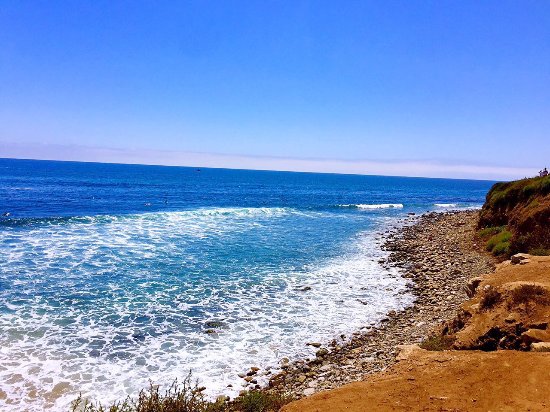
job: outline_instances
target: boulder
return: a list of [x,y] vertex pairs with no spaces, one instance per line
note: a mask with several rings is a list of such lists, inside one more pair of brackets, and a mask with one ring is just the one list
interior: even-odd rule
[[321,348],[316,352],[316,356],[319,358],[326,356],[329,352],[326,348]]
[[550,342],[536,342],[531,344],[531,350],[535,352],[550,352]]
[[397,361],[400,361],[408,359],[413,353],[424,350],[417,344],[411,344],[409,345],[398,345],[397,348],[399,352],[396,358]]
[[511,263],[514,264],[524,264],[528,262],[522,263],[522,262],[526,260],[529,260],[530,255],[523,253],[519,253],[514,255],[511,257]]
[[477,289],[480,284],[483,280],[483,278],[481,277],[475,277],[471,279],[470,279],[467,284],[466,286],[466,290],[465,290],[468,297],[471,298],[474,296]]
[[315,389],[313,388],[307,388],[303,391],[303,395],[306,396],[310,396],[314,394],[315,393]]
[[529,329],[521,335],[522,340],[527,343],[546,342],[550,342],[550,333],[545,330],[537,329]]

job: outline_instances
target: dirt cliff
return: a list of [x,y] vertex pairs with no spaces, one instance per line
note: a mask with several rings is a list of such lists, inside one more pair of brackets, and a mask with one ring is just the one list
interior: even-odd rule
[[484,234],[494,236],[494,244],[488,244],[489,249],[494,250],[495,254],[509,255],[521,252],[527,252],[535,254],[550,254],[550,176],[546,176],[495,184],[487,194],[485,203],[480,214],[479,229],[483,230]]

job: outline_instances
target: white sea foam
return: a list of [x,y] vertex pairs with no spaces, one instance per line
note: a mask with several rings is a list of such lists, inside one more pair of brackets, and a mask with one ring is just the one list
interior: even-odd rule
[[[299,267],[267,267],[248,263],[250,277],[229,272],[215,281],[201,275],[201,268],[215,263],[209,258],[212,248],[219,254],[218,245],[241,244],[230,239],[238,234],[275,224],[277,220],[297,216],[308,219],[331,218],[331,213],[302,212],[287,208],[217,208],[191,211],[72,219],[19,231],[9,227],[0,231],[0,282],[18,281],[17,291],[8,298],[0,293],[0,388],[8,398],[0,400],[0,409],[17,411],[64,410],[77,394],[107,402],[135,394],[151,380],[165,386],[175,378],[185,376],[190,368],[212,396],[222,393],[239,392],[241,380],[236,375],[251,366],[276,367],[279,359],[313,356],[313,350],[304,344],[310,341],[325,342],[378,321],[390,310],[407,306],[413,300],[397,270],[383,268],[377,262],[388,254],[380,248],[380,241],[371,230],[354,235],[334,256]],[[208,320],[222,321],[214,334],[205,334],[205,325]],[[202,256],[189,252],[197,242],[205,245]],[[375,217],[379,230],[387,224],[389,218]],[[179,277],[193,268],[196,278]],[[155,262],[163,261],[162,271],[157,273]],[[116,278],[125,272],[123,283]],[[262,282],[253,281],[257,273]],[[66,291],[60,299],[59,289]],[[214,237],[219,243],[208,243]],[[272,243],[267,237],[266,248]]]
[[480,204],[467,204],[447,203],[434,203],[434,207],[443,209],[464,210],[476,210],[481,208],[483,206]]
[[390,209],[395,208],[400,209],[404,207],[403,204],[344,204],[338,206],[341,207],[351,208],[366,209],[371,210],[378,209]]

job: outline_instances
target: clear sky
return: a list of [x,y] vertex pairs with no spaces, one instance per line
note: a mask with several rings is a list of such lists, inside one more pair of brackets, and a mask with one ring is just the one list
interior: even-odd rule
[[533,174],[550,163],[550,1],[409,1],[134,1],[46,1],[0,0],[0,157],[35,158],[201,166],[505,179]]

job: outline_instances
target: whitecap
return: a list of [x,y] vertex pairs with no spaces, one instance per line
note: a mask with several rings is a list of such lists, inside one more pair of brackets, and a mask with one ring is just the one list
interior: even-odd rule
[[341,204],[343,205],[338,205],[339,207],[354,208],[371,210],[380,209],[390,209],[394,208],[399,209],[403,208],[405,206],[402,204]]

